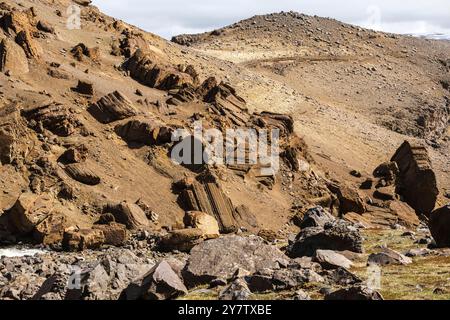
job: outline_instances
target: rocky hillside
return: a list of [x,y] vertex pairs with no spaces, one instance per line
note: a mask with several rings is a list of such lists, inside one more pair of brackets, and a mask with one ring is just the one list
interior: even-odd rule
[[[394,151],[401,140],[413,137],[424,141],[431,147],[433,161],[443,189],[450,188],[448,150],[449,96],[449,56],[450,42],[423,39],[371,31],[329,19],[289,12],[254,17],[205,34],[176,36],[172,41],[222,59],[236,63],[259,75],[266,76],[274,82],[269,95],[277,97],[275,101],[265,96],[265,104],[276,110],[288,110],[300,124],[296,128],[320,157],[332,158],[332,165],[355,167],[359,170],[371,170],[371,166]],[[290,95],[291,99],[284,101],[277,96]]]
[[[44,251],[35,257],[0,258],[0,299],[171,299],[184,296],[195,298],[199,287],[210,285],[214,298],[239,299],[271,297],[344,299],[351,298],[381,299],[383,295],[365,286],[352,268],[369,263],[407,265],[413,261],[388,247],[368,257],[363,230],[416,230],[433,257],[446,257],[448,245],[448,207],[444,207],[448,184],[448,108],[445,78],[449,71],[444,42],[430,42],[360,30],[333,21],[292,14],[257,17],[206,35],[176,37],[173,43],[103,14],[88,1],[50,0],[0,2],[0,246],[26,244]],[[280,133],[280,170],[268,173],[262,157],[250,162],[251,147],[244,143],[244,164],[229,161],[191,165],[175,163],[170,156],[178,146],[172,137],[183,128],[189,144],[197,142],[193,126],[197,121],[223,135],[230,129],[253,129],[262,138],[264,130],[278,129]],[[81,6],[81,29],[67,28],[67,8],[74,4]],[[223,158],[237,160],[241,155],[229,148]],[[82,285],[74,288],[66,284],[79,275]]]

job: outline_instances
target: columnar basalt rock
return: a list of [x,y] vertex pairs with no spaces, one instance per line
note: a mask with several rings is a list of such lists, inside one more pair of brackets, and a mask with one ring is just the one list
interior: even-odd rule
[[399,173],[396,192],[403,196],[406,202],[415,209],[418,214],[430,214],[434,209],[439,191],[437,187],[437,183],[435,174],[432,168],[431,162],[426,149],[423,145],[405,141],[399,148],[391,159],[398,165]]
[[432,235],[435,240],[438,247],[450,247],[450,204],[441,208],[437,209],[431,213],[429,223],[429,227]]
[[98,101],[94,104],[89,107],[89,112],[99,121],[105,124],[137,115],[137,111],[130,100],[122,93],[118,91],[115,91],[103,97]]
[[82,127],[81,122],[77,119],[76,115],[72,114],[68,108],[64,105],[56,102],[52,102],[47,104],[47,103],[37,107],[22,110],[22,114],[29,122],[33,129],[40,131],[44,128],[59,136],[66,137],[72,135],[76,130],[76,128]]
[[191,75],[186,73],[181,72],[160,58],[155,54],[150,54],[150,52],[145,52],[141,50],[137,50],[123,65],[124,69],[129,71],[131,77],[145,85],[163,90],[168,90],[178,88],[185,84],[193,83],[195,82]]

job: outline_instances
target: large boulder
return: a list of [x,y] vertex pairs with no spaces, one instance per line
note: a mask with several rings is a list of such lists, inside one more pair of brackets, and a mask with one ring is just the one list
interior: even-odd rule
[[128,239],[129,234],[125,225],[116,223],[112,223],[104,225],[97,225],[92,228],[95,229],[100,230],[102,231],[105,238],[105,244],[116,246],[121,246],[125,244],[125,243]]
[[312,269],[305,269],[285,268],[276,270],[266,269],[258,272],[246,278],[249,284],[249,287],[252,292],[281,291],[288,290],[300,287],[306,283],[322,283],[326,280]]
[[12,10],[4,15],[0,18],[0,27],[4,30],[6,34],[11,35],[16,35],[22,31],[34,31],[33,22],[33,18],[31,10],[26,11]]
[[[24,179],[20,173],[18,173],[14,167],[10,165],[0,165],[0,188],[2,191],[0,194],[0,217],[4,211],[5,212],[11,209],[17,201],[22,192],[26,188],[28,184],[26,180]],[[0,132],[0,144],[1,146],[2,141]],[[0,146],[0,160],[1,160],[1,153],[2,151]]]
[[60,244],[63,238],[64,230],[67,225],[67,217],[62,213],[56,213],[54,212],[36,226],[35,227],[33,234],[34,239],[39,243],[46,245],[55,245]]
[[8,213],[8,219],[15,232],[20,235],[27,235],[35,232],[36,240],[41,241],[54,243],[61,240],[65,226],[65,218],[66,208],[56,201],[48,194],[37,195],[32,193],[23,193]]
[[129,99],[125,95],[118,91],[115,91],[103,97],[98,101],[87,109],[98,121],[105,124],[137,115],[137,111]]
[[401,195],[410,206],[415,209],[418,214],[430,214],[434,209],[439,192],[435,174],[432,168],[431,161],[428,155],[426,148],[422,145],[405,141],[396,152],[392,158],[392,161],[396,162],[399,169],[396,192]]
[[316,207],[310,209],[306,212],[301,220],[297,224],[301,229],[312,227],[323,227],[326,223],[333,222],[336,218],[326,211],[321,207]]
[[314,257],[314,261],[315,261],[319,263],[326,269],[336,269],[340,267],[342,268],[349,269],[353,264],[351,261],[341,254],[337,252],[329,250],[317,250]]
[[161,57],[153,52],[145,52],[139,49],[124,63],[122,67],[129,72],[131,77],[145,85],[163,90],[169,90],[181,87],[186,84],[194,84],[194,79],[187,73],[181,72]]
[[27,58],[24,51],[14,42],[5,38],[0,43],[0,72],[9,72],[15,75],[19,75],[24,74],[29,72],[29,67]]
[[264,269],[277,269],[284,265],[288,264],[289,260],[279,249],[274,246],[268,245],[259,237],[254,236],[248,237],[242,237],[235,235],[231,235],[216,239],[206,241],[193,248],[185,269],[183,273],[187,285],[191,287],[202,284],[206,284],[215,279],[222,279],[226,280],[231,279],[236,270],[240,268],[246,270],[250,273],[255,273]]
[[[0,162],[3,166],[0,175],[2,177],[2,181],[6,181],[2,176],[12,176],[13,174],[6,172],[19,165],[25,161],[26,156],[31,150],[30,142],[33,141],[33,134],[27,129],[27,122],[23,118],[19,110],[20,106],[16,103],[11,103],[13,104],[3,106],[0,110]],[[7,171],[6,165],[12,165]],[[20,176],[22,175],[16,172],[15,176]],[[17,182],[21,181],[17,178]],[[15,197],[14,201],[18,199]]]
[[29,126],[38,131],[42,131],[42,128],[46,129],[59,136],[64,137],[70,136],[75,132],[77,128],[82,128],[83,125],[76,115],[72,111],[69,107],[55,102],[51,102],[49,103],[45,103],[36,107],[27,108],[22,110],[21,114],[28,122]]
[[329,184],[330,191],[336,194],[338,198],[339,202],[339,209],[341,214],[343,215],[349,212],[353,212],[357,213],[362,214],[366,211],[366,207],[363,200],[356,189],[346,184],[337,185],[335,184]]
[[62,244],[63,249],[67,251],[82,251],[88,249],[97,249],[101,247],[105,242],[105,237],[103,231],[98,229],[79,229],[81,230],[71,229],[65,231],[64,234]]
[[146,274],[144,276],[133,282],[122,292],[121,299],[130,300],[165,300],[172,299],[187,293],[187,289],[180,278],[166,261],[162,261],[156,265]]
[[126,225],[128,229],[144,229],[150,226],[150,222],[147,217],[144,211],[136,204],[130,203],[126,201],[116,204],[109,204],[103,209],[104,213],[111,213],[114,217],[116,222]]
[[434,239],[438,247],[450,247],[450,205],[447,205],[432,212],[430,216],[429,224],[429,228]]
[[412,259],[408,257],[407,257],[400,253],[388,248],[384,248],[381,252],[377,253],[371,254],[368,259],[368,264],[387,265],[407,265],[412,263]]
[[175,251],[188,252],[197,245],[204,241],[207,238],[203,230],[196,228],[190,228],[186,229],[182,229],[174,230],[170,232],[165,236],[161,240],[159,246],[160,250],[165,251]]
[[185,220],[186,225],[193,228],[197,228],[203,231],[206,236],[210,238],[218,237],[220,234],[219,229],[219,225],[216,219],[212,216],[202,212],[196,211],[191,211],[186,213]]
[[389,204],[389,209],[396,219],[398,223],[408,228],[414,228],[419,226],[420,222],[419,218],[412,207],[407,204],[407,203],[399,201],[391,201]]
[[43,51],[41,46],[34,39],[30,31],[28,30],[23,30],[18,33],[15,39],[16,43],[22,48],[27,58],[32,59],[32,58],[37,59],[42,55]]
[[343,221],[335,221],[337,222],[328,223],[323,227],[318,227],[306,228],[299,233],[293,243],[288,246],[287,253],[291,258],[306,256],[313,256],[318,249],[338,251],[351,251],[359,253],[363,252],[362,242],[363,240],[359,230],[347,222]]

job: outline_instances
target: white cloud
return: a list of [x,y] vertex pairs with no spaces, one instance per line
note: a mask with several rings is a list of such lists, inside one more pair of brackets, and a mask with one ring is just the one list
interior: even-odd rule
[[450,36],[450,0],[412,0],[408,1],[396,0],[232,0],[222,1],[200,0],[168,0],[164,1],[146,0],[94,0],[94,4],[110,15],[136,25],[146,30],[168,38],[179,33],[194,33],[212,30],[258,14],[292,10],[308,14],[334,18],[342,21],[389,32],[404,33],[444,33]]

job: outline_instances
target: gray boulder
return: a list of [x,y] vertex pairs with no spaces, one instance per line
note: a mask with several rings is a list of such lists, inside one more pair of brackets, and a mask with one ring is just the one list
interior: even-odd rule
[[303,229],[311,227],[323,227],[326,223],[331,222],[333,222],[336,218],[319,206],[308,210],[305,214],[300,224],[299,223],[299,227]]
[[238,301],[248,300],[249,296],[251,295],[251,291],[249,289],[245,280],[240,278],[235,280],[221,292],[219,296],[219,300],[223,300]]
[[378,253],[371,254],[368,259],[368,264],[387,265],[407,265],[412,263],[412,259],[400,253],[388,248],[384,248],[382,252]]
[[450,247],[450,204],[436,210],[431,213],[429,223],[429,228],[434,239],[438,247]]
[[315,252],[320,249],[338,251],[346,251],[346,250],[359,253],[363,252],[362,242],[363,240],[359,230],[348,223],[341,220],[331,223],[327,223],[323,228],[319,227],[309,228],[302,230],[297,236],[294,242],[288,246],[287,253],[291,258],[295,258],[305,256],[314,256]]
[[317,250],[314,257],[314,261],[315,261],[321,264],[323,268],[328,269],[335,269],[339,267],[340,267],[348,269],[354,264],[344,256],[334,251],[328,250]]
[[192,249],[183,276],[188,286],[192,287],[197,285],[206,284],[216,279],[222,279],[227,280],[231,279],[236,270],[240,268],[246,270],[251,274],[266,269],[278,269],[289,264],[289,259],[279,249],[274,246],[268,245],[259,237],[254,236],[246,237],[241,237],[236,235],[233,235],[203,242]]
[[182,281],[167,262],[163,261],[154,266],[149,272],[139,279],[130,284],[121,294],[121,299],[128,300],[166,300],[174,298],[187,293],[187,289]]

